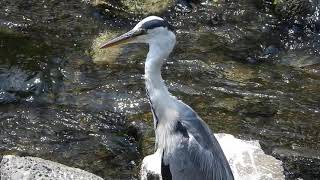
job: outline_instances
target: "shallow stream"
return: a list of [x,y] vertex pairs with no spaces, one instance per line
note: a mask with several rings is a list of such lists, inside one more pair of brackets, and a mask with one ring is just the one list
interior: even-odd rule
[[[108,53],[98,52],[94,45],[103,33],[113,37],[131,28],[146,15],[135,11],[116,1],[45,1],[1,0],[0,8],[0,155],[8,154],[29,155],[51,160],[92,172],[106,179],[138,179],[139,164],[144,156],[153,153],[153,138],[152,119],[144,89],[144,61],[148,48],[143,45],[127,45],[120,49],[113,49],[117,53],[111,57]],[[173,3],[163,10],[151,12],[167,19],[175,27],[178,44],[163,68],[163,76],[172,93],[195,109],[216,133],[227,133],[243,139],[259,140],[265,152],[283,161],[286,178],[318,179],[320,175],[320,37],[319,2],[315,0],[312,4],[308,11],[290,12],[297,9],[284,11],[269,0],[239,0],[193,1],[191,6],[188,1],[179,0],[179,4]],[[109,63],[94,63],[96,59],[106,58]]]

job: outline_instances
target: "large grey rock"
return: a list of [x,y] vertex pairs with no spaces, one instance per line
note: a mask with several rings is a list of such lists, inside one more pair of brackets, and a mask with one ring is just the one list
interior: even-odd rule
[[35,180],[39,179],[44,180],[51,180],[55,179],[60,180],[103,180],[102,178],[97,176],[93,174],[80,169],[66,166],[65,165],[35,157],[22,157],[11,155],[7,155],[3,157],[3,158],[0,164],[0,180]]
[[[282,162],[269,155],[266,155],[261,148],[259,142],[253,140],[249,141],[238,139],[233,136],[229,134],[215,134],[215,135],[221,146],[228,160],[236,180],[281,180],[285,179],[283,172]],[[144,158],[141,168],[141,179],[144,180],[157,179],[161,179],[161,153],[157,151],[157,152]]]

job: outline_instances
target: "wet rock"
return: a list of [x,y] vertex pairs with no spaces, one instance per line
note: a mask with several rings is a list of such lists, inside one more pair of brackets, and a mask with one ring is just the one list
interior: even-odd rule
[[[234,174],[235,179],[276,179],[278,180],[285,179],[283,172],[282,162],[271,156],[264,153],[264,151],[262,150],[258,141],[252,141],[254,140],[249,141],[238,139],[231,135],[225,134],[216,134],[217,139],[219,142],[230,164]],[[238,147],[235,150],[234,147]]]
[[315,179],[319,178],[320,174],[320,155],[318,151],[319,150],[313,150],[308,148],[294,147],[292,148],[294,149],[284,148],[277,148],[273,149],[272,154],[277,158],[283,161],[285,169],[285,173],[288,179]]
[[27,101],[32,100],[34,96],[35,95],[39,95],[43,90],[43,78],[40,73],[36,73],[28,71],[25,71],[21,69],[13,67],[9,69],[8,70],[6,66],[1,68],[0,69],[1,73],[0,74],[0,80],[2,83],[0,84],[0,88],[3,93],[1,94],[2,98],[1,102],[5,103],[14,102],[23,99]]
[[6,92],[7,91],[2,91],[1,89],[0,94],[0,104],[7,104],[15,102],[19,101],[18,100],[18,99],[14,94]]
[[154,152],[156,153],[147,156],[143,159],[140,171],[140,174],[141,180],[158,180],[162,179],[161,174],[161,152],[159,151]]
[[297,18],[303,18],[308,15],[311,15],[313,12],[314,11],[312,2],[309,1],[311,0],[274,0],[273,3],[275,7],[275,12],[280,16],[283,18],[287,18],[287,19],[296,17]]
[[[283,169],[281,161],[278,160],[271,156],[264,153],[259,144],[258,141],[247,141],[238,139],[231,135],[225,134],[215,134],[215,135],[221,146],[229,162],[234,175],[235,179],[242,180],[255,179],[275,179],[280,180],[284,179]],[[158,151],[153,154],[145,157],[142,163],[140,174],[143,180],[147,180],[151,177],[151,179],[161,179],[161,153],[162,152]]]
[[250,56],[246,58],[246,60],[248,63],[255,64],[258,62],[258,59],[254,57],[250,57]]
[[7,155],[2,158],[0,165],[0,178],[3,180],[10,180],[33,179],[41,179],[45,180],[54,179],[68,179],[73,180],[71,179],[78,180],[84,179],[91,180],[102,180],[102,178],[88,172],[84,171],[80,169],[70,167],[54,162],[34,157],[22,157],[11,155]]
[[279,54],[279,48],[278,48],[274,46],[271,45],[269,46],[268,47],[264,49],[262,57],[259,58],[267,58],[274,57]]
[[138,155],[137,145],[132,137],[127,135],[127,129],[123,117],[119,115],[109,112],[89,112],[82,109],[71,109],[59,107],[37,107],[31,106],[27,107],[11,105],[2,107],[1,108],[0,123],[1,121],[0,142],[0,155],[13,154],[28,156],[35,156],[61,163],[66,165],[83,169],[105,178],[127,179],[134,176],[133,170],[136,167],[128,164],[137,161]]
[[[0,84],[0,89],[10,92],[19,92],[26,93],[34,91],[40,87],[36,87],[41,83],[40,76],[32,72],[26,72],[20,69],[12,68],[6,72],[2,72],[0,76],[0,81],[2,81],[1,86]],[[3,70],[4,71],[5,67]]]
[[201,3],[201,0],[176,0],[176,5],[175,9],[177,12],[188,13],[192,12],[192,10]]

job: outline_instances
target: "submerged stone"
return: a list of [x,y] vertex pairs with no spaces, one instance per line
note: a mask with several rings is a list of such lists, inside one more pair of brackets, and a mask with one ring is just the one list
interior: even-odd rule
[[300,67],[300,68],[309,66],[313,65],[318,64],[320,63],[320,58],[316,56],[311,55],[303,52],[295,51],[293,52],[291,52],[281,55],[278,61],[279,64],[289,65],[295,67]]
[[171,0],[138,0],[134,1],[130,0],[122,0],[123,4],[132,12],[138,12],[144,14],[151,14],[160,13],[167,9],[169,7],[173,5],[173,1]]
[[100,49],[101,46],[109,40],[116,37],[118,35],[115,33],[110,33],[107,32],[98,37],[94,40],[91,49],[91,55],[93,59],[93,62],[100,64],[105,64],[103,63],[109,64],[114,62],[120,54],[122,51],[120,47],[118,46],[117,46],[110,48]]

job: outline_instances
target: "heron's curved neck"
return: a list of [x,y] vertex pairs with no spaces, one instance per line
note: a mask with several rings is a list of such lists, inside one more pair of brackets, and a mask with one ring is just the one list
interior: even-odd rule
[[145,63],[145,79],[146,87],[148,91],[150,98],[151,101],[155,101],[156,98],[165,97],[171,95],[168,91],[167,87],[166,87],[161,75],[161,68],[165,59],[167,58],[172,50],[172,48],[163,48],[161,45],[157,44],[150,44],[149,48],[149,52],[147,56],[147,59]]

